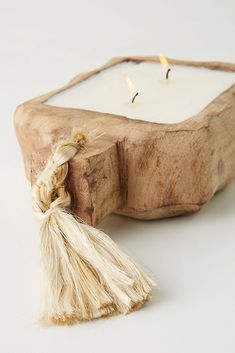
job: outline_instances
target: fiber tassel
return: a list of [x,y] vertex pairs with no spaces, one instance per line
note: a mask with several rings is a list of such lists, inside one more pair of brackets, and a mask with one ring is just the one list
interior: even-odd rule
[[122,251],[118,247],[105,233],[84,223],[69,213],[68,209],[70,205],[70,196],[64,185],[68,170],[68,163],[84,145],[87,139],[83,133],[75,132],[68,141],[64,141],[59,144],[50,158],[45,168],[32,187],[33,205],[35,212],[41,221],[40,238],[45,281],[44,286],[44,299],[42,305],[41,320],[46,323],[71,324],[117,313],[117,312],[126,314],[142,306],[150,298],[152,287],[156,284]]

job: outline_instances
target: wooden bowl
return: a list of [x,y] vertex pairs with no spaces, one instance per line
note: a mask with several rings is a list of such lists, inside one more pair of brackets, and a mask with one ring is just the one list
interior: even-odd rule
[[[75,127],[91,131],[95,130],[105,134],[87,145],[87,149],[80,153],[71,161],[67,186],[73,197],[73,211],[89,224],[95,225],[105,216],[113,212],[141,219],[154,219],[192,213],[197,211],[211,199],[216,192],[230,183],[235,176],[235,84],[226,90],[195,116],[176,124],[161,124],[131,119],[121,116],[79,109],[61,108],[47,105],[46,101],[52,96],[69,88],[107,68],[126,61],[142,62],[144,61],[159,62],[157,57],[124,57],[113,59],[103,66],[93,71],[79,75],[63,87],[22,104],[16,110],[14,119],[16,132],[24,157],[26,174],[31,183],[44,167],[50,154],[58,139],[68,136]],[[209,62],[190,62],[168,59],[171,64],[208,68],[212,70],[235,71],[235,64]]]

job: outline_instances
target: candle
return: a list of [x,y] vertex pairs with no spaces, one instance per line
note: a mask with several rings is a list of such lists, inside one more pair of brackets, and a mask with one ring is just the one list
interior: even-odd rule
[[[221,93],[235,83],[235,74],[232,72],[226,72],[181,65],[177,65],[171,66],[171,72],[163,68],[161,64],[152,62],[144,62],[137,64],[133,62],[125,62],[113,66],[56,95],[50,98],[46,104],[62,107],[76,108],[120,115],[135,119],[145,120],[158,123],[177,123],[182,121],[197,114]],[[126,77],[135,85],[136,89],[129,91]],[[133,95],[139,93],[138,97]]]

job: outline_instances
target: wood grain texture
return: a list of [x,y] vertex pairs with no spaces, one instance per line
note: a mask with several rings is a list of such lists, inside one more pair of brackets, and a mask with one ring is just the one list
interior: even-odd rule
[[[16,110],[14,119],[16,132],[24,157],[26,174],[31,183],[44,166],[53,148],[58,140],[69,135],[72,129],[76,127],[89,131],[95,130],[104,134],[101,138],[89,143],[86,150],[75,157],[71,163],[67,185],[73,197],[73,211],[88,223],[95,225],[107,214],[114,212],[140,219],[154,219],[196,212],[212,198],[215,192],[223,188],[235,178],[235,84],[222,93],[198,114],[176,124],[161,124],[127,118],[127,117],[79,109],[65,108],[49,106],[45,103],[50,97],[71,87],[99,72],[121,62],[129,61],[140,62],[144,61],[159,62],[158,57],[123,57],[112,59],[105,65],[95,70],[77,76],[63,87],[22,104]],[[214,70],[235,71],[235,64],[212,62],[187,62],[168,58],[169,64],[202,67]]]

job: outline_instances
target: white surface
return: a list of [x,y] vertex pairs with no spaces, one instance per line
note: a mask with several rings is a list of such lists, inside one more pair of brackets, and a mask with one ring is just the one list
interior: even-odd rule
[[[207,106],[216,97],[235,83],[235,73],[231,72],[227,72],[175,65],[171,65],[171,71],[168,79],[165,78],[166,73],[166,69],[159,64],[149,62],[137,64],[130,62],[116,65],[99,73],[80,83],[50,98],[45,104],[63,107],[72,108],[78,108],[108,113],[112,113],[142,120],[146,120],[159,123],[178,123],[195,115]],[[130,102],[137,92],[139,93],[134,102]],[[129,82],[130,89],[127,82]]]
[[[177,353],[235,353],[234,327],[235,323],[235,285],[234,281],[235,265],[234,255],[235,241],[235,183],[221,192],[200,212],[192,216],[149,222],[136,221],[122,217],[109,217],[101,226],[117,241],[143,261],[157,277],[159,289],[152,303],[140,311],[126,317],[116,317],[70,328],[55,328],[43,329],[34,324],[39,297],[38,224],[31,212],[29,184],[25,180],[21,155],[13,132],[12,115],[17,104],[39,94],[58,87],[78,73],[94,68],[113,56],[137,54],[156,54],[160,52],[172,57],[187,59],[211,59],[235,62],[234,37],[234,1],[225,0],[171,1],[100,1],[22,1],[0,1],[0,34],[1,38],[0,53],[1,126],[0,133],[1,223],[0,271],[1,285],[0,298],[0,351],[6,353],[47,353],[140,352]],[[165,26],[164,34],[161,26]]]

